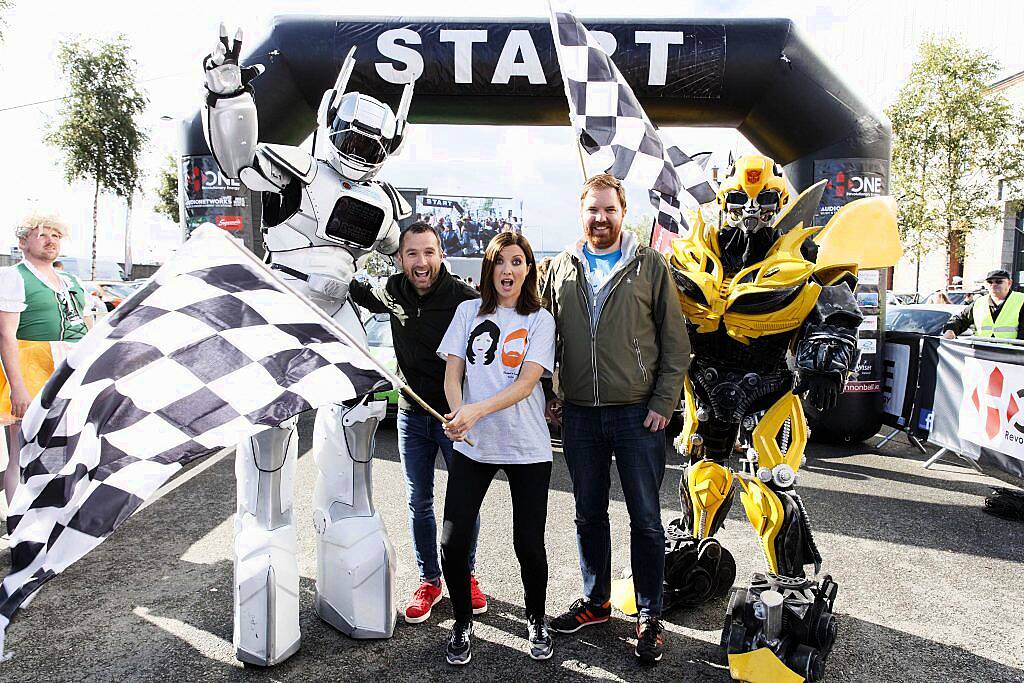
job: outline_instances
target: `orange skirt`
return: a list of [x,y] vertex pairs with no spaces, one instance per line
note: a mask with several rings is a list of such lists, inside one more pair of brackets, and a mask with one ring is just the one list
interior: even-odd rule
[[[18,340],[19,354],[19,364],[26,387],[33,398],[39,393],[55,369],[66,357],[72,344],[64,341],[40,341]],[[5,374],[0,368],[0,425],[12,424],[20,420],[11,415],[11,407],[10,388]]]

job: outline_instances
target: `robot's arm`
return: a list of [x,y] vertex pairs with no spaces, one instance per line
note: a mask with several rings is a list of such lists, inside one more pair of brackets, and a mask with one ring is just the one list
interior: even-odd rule
[[800,382],[794,392],[808,391],[808,398],[817,409],[825,410],[834,406],[850,375],[856,369],[860,354],[857,343],[857,328],[863,319],[852,291],[847,283],[823,287],[815,307],[808,319],[796,349],[796,363],[800,376]]
[[225,27],[221,24],[219,41],[212,52],[203,60],[207,94],[202,120],[207,142],[218,165],[224,174],[233,179],[239,178],[241,170],[254,165],[258,128],[256,107],[253,99],[251,83],[264,69],[263,65],[239,66],[238,59],[242,42],[242,31],[237,32],[232,45],[229,41]]

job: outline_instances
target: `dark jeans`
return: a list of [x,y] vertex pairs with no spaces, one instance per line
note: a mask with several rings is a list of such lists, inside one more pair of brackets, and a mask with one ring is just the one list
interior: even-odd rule
[[499,470],[505,470],[512,498],[513,546],[520,565],[527,616],[544,617],[548,570],[544,539],[548,492],[552,462],[506,465],[479,463],[456,451],[450,469],[445,504],[441,548],[441,562],[455,618],[470,618],[472,614],[469,575],[469,552],[474,525],[490,482]]
[[[434,509],[434,481],[436,457],[439,449],[449,470],[452,464],[453,450],[452,442],[445,436],[441,423],[432,416],[400,409],[397,421],[399,451],[404,469],[410,529],[421,581],[434,581],[441,577],[437,548],[437,530]],[[475,565],[475,556],[479,526],[478,516],[472,532],[469,554],[469,565],[471,573]]]
[[565,403],[562,421],[563,449],[572,483],[576,506],[577,541],[585,595],[590,601],[601,604],[609,600],[611,589],[611,543],[608,511],[611,460],[614,455],[630,520],[630,552],[637,606],[642,615],[661,616],[664,568],[664,534],[660,506],[660,489],[665,469],[665,436],[663,431],[652,433],[642,425],[648,411],[646,404],[593,407],[585,407]]

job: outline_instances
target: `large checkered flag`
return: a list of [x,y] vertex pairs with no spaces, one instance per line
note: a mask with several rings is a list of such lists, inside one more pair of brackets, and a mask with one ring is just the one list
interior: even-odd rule
[[183,465],[310,409],[360,396],[399,382],[316,306],[287,287],[262,263],[221,230],[210,226],[201,228],[154,276],[149,284],[128,299],[77,344],[32,403],[22,422],[22,480],[10,508],[12,567],[0,586],[0,658],[4,631],[20,605],[49,580],[101,543]]
[[714,200],[715,190],[705,176],[703,167],[676,147],[666,147],[626,81],[598,40],[572,14],[551,9],[551,25],[570,110],[570,118],[584,150],[602,160],[608,173],[625,182],[639,184],[648,188],[651,202],[657,212],[655,229],[652,233],[652,244],[656,243],[660,230],[677,235],[686,222],[682,214],[682,205],[697,211],[701,204]]

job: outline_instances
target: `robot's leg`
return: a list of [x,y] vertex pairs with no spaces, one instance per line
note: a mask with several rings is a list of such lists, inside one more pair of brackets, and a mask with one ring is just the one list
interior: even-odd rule
[[264,430],[239,445],[236,452],[235,468],[237,487],[237,506],[234,547],[235,568],[233,640],[237,658],[242,662],[263,666],[271,666],[291,657],[300,647],[299,614],[299,576],[296,555],[296,533],[292,517],[292,499],[293,477],[297,454],[296,422],[292,420],[280,427]]
[[[676,447],[689,456],[690,464],[685,470],[680,483],[680,500],[684,517],[669,524],[666,535],[665,599],[668,606],[696,606],[727,592],[735,581],[736,565],[732,556],[713,536],[723,524],[733,501],[733,473],[723,465],[731,445],[712,450],[708,449],[705,436],[708,431],[724,431],[734,434],[736,427],[732,425],[718,425],[706,409],[696,402],[688,377],[685,384],[687,409],[682,433]],[[724,441],[715,434],[710,442]]]
[[755,683],[805,679],[816,682],[822,678],[825,660],[832,648],[836,635],[836,622],[833,611],[838,586],[827,574],[819,581],[804,577],[804,565],[813,564],[817,572],[822,560],[814,544],[807,515],[801,500],[792,488],[806,442],[806,427],[798,401],[787,393],[768,412],[754,431],[753,440],[761,446],[757,479],[740,479],[742,504],[758,536],[768,568],[767,574],[755,573],[748,588],[737,590],[732,597],[721,644],[726,648],[733,678]]
[[392,635],[396,620],[394,597],[395,554],[381,518],[372,506],[371,462],[375,429],[385,413],[386,401],[370,401],[368,397],[351,405],[333,405],[320,408],[316,416],[313,447],[317,466],[317,478],[314,495],[314,525],[317,533],[318,567],[315,607],[318,615],[340,631],[354,638],[386,638]]

